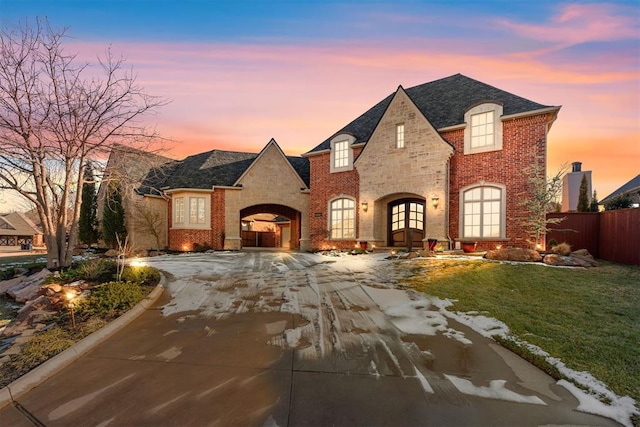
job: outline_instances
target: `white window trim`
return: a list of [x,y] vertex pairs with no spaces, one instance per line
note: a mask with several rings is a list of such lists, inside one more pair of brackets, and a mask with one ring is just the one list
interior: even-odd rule
[[[328,237],[327,235],[328,240],[339,241],[350,240],[354,240],[356,235],[357,230],[356,223],[356,202],[355,198],[350,196],[344,195],[340,195],[333,198],[328,201],[327,209],[328,215],[327,214],[328,220],[327,229],[329,230]],[[333,202],[343,199],[346,199],[352,201],[354,205],[353,212],[354,229],[353,230],[353,237],[349,237],[335,238],[332,237],[332,232],[333,212],[331,208]]]
[[[177,196],[173,195],[174,201],[172,211],[173,222],[172,229],[192,229],[211,230],[211,195],[206,193],[184,192]],[[191,199],[198,198],[204,199],[204,223],[195,223],[191,222]],[[183,221],[178,223],[178,205],[177,200],[183,199]],[[196,214],[196,222],[197,220],[197,212]]]
[[[467,240],[471,239],[476,240],[502,240],[506,239],[506,200],[507,196],[506,191],[506,186],[502,184],[496,183],[483,182],[481,181],[462,188],[459,192],[459,240]],[[500,235],[497,237],[482,237],[464,236],[464,216],[465,212],[464,193],[470,190],[472,190],[479,187],[493,187],[499,189],[501,192],[501,196]]]
[[[175,203],[173,204],[175,205],[174,210],[174,218],[173,223],[174,225],[178,224],[183,225],[185,224],[185,202],[184,197],[178,197],[174,199]],[[180,210],[177,208],[181,207],[181,209]]]
[[[352,145],[356,138],[351,135],[345,134],[340,134],[335,137],[330,141],[331,147],[330,158],[331,156],[330,165],[330,173],[333,173],[346,171],[353,170],[353,152]],[[339,142],[343,142],[347,140],[348,150],[348,165],[341,167],[335,167],[335,145]]]
[[[495,103],[484,103],[473,107],[465,113],[464,118],[466,125],[464,131],[464,154],[474,154],[478,153],[503,150],[503,124],[502,120],[503,110],[503,106]],[[474,148],[471,147],[471,116],[478,114],[485,113],[493,111],[494,115],[493,120],[494,127],[493,131],[494,139],[494,143],[486,146]]]
[[[406,135],[405,131],[406,131],[404,123],[399,123],[397,124],[396,125],[396,148],[405,148],[406,146]],[[400,132],[400,129],[402,129],[402,132]],[[402,135],[402,138],[400,138],[400,135]]]

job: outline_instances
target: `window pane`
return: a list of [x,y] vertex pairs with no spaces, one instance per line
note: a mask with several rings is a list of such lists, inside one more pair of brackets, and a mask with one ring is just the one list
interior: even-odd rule
[[355,202],[350,199],[338,199],[331,202],[330,207],[330,217],[331,231],[330,235],[332,239],[353,238],[355,235]]
[[[464,237],[501,237],[501,221],[503,221],[502,204],[502,192],[499,188],[493,187],[478,187],[464,193],[463,214],[463,228]],[[481,196],[476,201],[477,196]]]

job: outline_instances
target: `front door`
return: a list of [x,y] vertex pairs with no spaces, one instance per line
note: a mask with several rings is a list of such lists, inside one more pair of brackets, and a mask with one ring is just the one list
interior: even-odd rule
[[405,199],[392,202],[389,206],[389,240],[390,246],[397,247],[419,248],[423,247],[425,210],[425,202],[419,199]]

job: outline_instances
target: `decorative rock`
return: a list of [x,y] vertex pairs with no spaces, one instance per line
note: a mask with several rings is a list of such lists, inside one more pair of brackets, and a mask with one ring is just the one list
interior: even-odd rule
[[548,265],[555,266],[582,267],[586,268],[591,267],[598,266],[598,264],[595,260],[591,259],[591,260],[586,257],[580,256],[574,256],[573,254],[566,256],[554,254],[547,254],[544,258],[544,263]]
[[104,254],[105,257],[117,257],[119,254],[119,252],[115,249],[108,249]]
[[5,295],[8,291],[10,289],[20,285],[25,279],[25,277],[23,276],[18,276],[11,279],[0,281],[0,296],[1,296]]
[[515,248],[505,248],[501,249],[487,251],[483,258],[494,260],[525,262],[538,262],[542,260],[542,257],[539,252],[531,249]]

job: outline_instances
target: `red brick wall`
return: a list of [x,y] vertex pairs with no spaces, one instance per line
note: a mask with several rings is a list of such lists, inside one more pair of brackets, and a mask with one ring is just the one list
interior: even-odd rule
[[223,249],[224,242],[225,218],[225,190],[221,189],[216,189],[211,195],[211,230],[189,229],[172,229],[172,199],[169,200],[169,249],[179,251],[193,251],[196,244],[209,246],[214,249],[219,250]]
[[[310,205],[309,218],[311,249],[325,249],[335,247],[341,249],[352,249],[357,241],[354,240],[328,240],[328,204],[330,199],[340,195],[354,197],[356,201],[356,207],[359,205],[359,178],[356,170],[334,173],[330,173],[330,153],[309,157],[311,174],[310,189]],[[360,154],[361,148],[356,148],[353,154],[354,160]],[[356,209],[356,232],[358,228],[358,221],[359,209]],[[320,216],[316,216],[319,212]]]
[[464,155],[464,129],[443,133],[443,137],[455,147],[456,152],[451,160],[450,199],[450,221],[449,230],[451,238],[455,239],[459,238],[459,192],[462,187],[484,181],[506,185],[506,241],[478,241],[478,250],[494,249],[496,245],[526,247],[532,247],[527,240],[531,239],[521,222],[526,218],[526,213],[519,204],[527,193],[528,179],[525,171],[535,163],[536,156],[540,159],[541,169],[545,171],[546,159],[546,131],[548,116],[543,115],[504,121],[503,126],[503,150],[469,155]]

